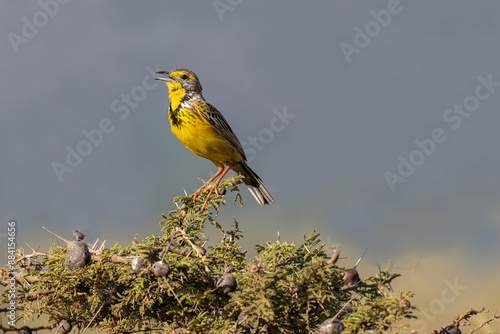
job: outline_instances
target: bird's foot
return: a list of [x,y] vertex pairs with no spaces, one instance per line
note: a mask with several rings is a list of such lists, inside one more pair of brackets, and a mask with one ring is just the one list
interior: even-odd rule
[[217,182],[207,186],[203,192],[204,193],[208,192],[208,194],[204,203],[202,207],[201,211],[205,211],[204,210],[209,200],[211,195],[214,193],[218,196],[220,195],[218,190],[218,186],[219,182]]

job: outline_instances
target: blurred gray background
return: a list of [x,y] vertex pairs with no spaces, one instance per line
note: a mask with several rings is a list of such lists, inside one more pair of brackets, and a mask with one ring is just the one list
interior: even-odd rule
[[[367,247],[368,252],[359,269],[363,277],[376,273],[376,263],[402,273],[397,291],[415,290],[417,296],[413,302],[422,311],[418,329],[428,331],[451,322],[453,314],[484,305],[492,311],[498,307],[497,288],[500,227],[499,128],[500,86],[483,87],[480,78],[500,83],[499,2],[489,1],[338,1],[313,4],[302,1],[278,1],[219,0],[203,2],[61,1],[0,2],[1,107],[0,120],[0,220],[18,220],[17,243],[47,248],[55,239],[41,229],[42,225],[67,238],[76,227],[92,242],[97,238],[128,245],[136,232],[140,238],[159,232],[160,215],[174,209],[172,198],[186,191],[193,191],[217,169],[185,148],[170,131],[167,115],[168,97],[166,85],[153,81],[150,72],[184,67],[193,70],[201,80],[205,98],[223,113],[247,150],[252,165],[276,200],[276,205],[261,208],[243,188],[244,207],[231,205],[235,195],[230,194],[218,221],[228,229],[236,216],[245,233],[244,248],[275,239],[279,230],[282,240],[299,242],[315,228],[328,246],[340,248],[347,259],[339,265],[352,266]],[[417,162],[410,174],[391,188],[386,179],[387,171],[397,176],[401,158]],[[436,128],[447,138],[425,156],[414,140],[428,142]],[[67,164],[68,148],[86,155]],[[474,111],[457,113],[452,106],[466,103]],[[87,146],[85,132],[94,133],[95,145]],[[109,133],[95,134],[102,123]],[[216,242],[220,236],[213,231],[210,242]],[[486,328],[484,333],[495,331],[495,325]],[[287,112],[288,119],[275,118]],[[474,98],[478,89],[483,99]]]

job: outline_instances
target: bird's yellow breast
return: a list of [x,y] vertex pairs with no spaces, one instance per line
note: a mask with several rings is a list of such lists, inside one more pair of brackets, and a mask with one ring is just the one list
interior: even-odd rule
[[241,157],[229,147],[227,143],[222,139],[220,134],[202,117],[193,109],[180,106],[177,110],[169,108],[169,118],[172,132],[184,145],[194,153],[211,161],[217,166],[226,165],[230,162],[240,161]]
[[171,129],[174,134],[186,147],[194,153],[211,161],[217,166],[226,165],[232,162],[238,162],[243,160],[241,156],[231,148],[213,126],[197,112],[194,105],[189,105],[182,101],[186,94],[184,89],[178,82],[166,82],[169,89],[169,98],[171,102],[169,109],[169,120],[171,125]]

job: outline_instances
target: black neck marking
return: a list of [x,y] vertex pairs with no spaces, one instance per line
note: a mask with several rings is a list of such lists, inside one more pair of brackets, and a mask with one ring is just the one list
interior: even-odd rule
[[176,126],[180,126],[180,125],[182,121],[178,114],[179,114],[180,110],[180,104],[179,104],[176,109],[172,109],[172,105],[170,105],[169,110],[169,117],[172,125]]

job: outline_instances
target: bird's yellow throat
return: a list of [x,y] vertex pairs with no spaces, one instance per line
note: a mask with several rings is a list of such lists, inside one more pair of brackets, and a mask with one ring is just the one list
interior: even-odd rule
[[182,99],[185,95],[185,90],[180,83],[176,82],[166,82],[167,87],[168,85],[169,93],[169,98],[171,102],[171,108],[174,110],[178,108],[180,104]]

